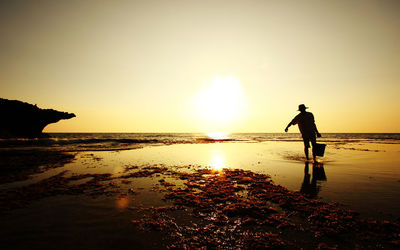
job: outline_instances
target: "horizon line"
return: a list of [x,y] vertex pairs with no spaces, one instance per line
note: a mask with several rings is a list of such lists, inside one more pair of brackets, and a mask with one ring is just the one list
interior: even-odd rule
[[[83,133],[81,134],[88,133],[86,134],[93,133],[128,133],[147,134],[151,133],[152,134],[156,133],[161,134],[206,134],[210,132],[112,132],[108,131],[110,132],[42,132],[45,133],[52,134],[59,133]],[[400,132],[323,132],[320,134],[400,134]],[[249,132],[226,132],[229,134],[302,134],[299,132]]]

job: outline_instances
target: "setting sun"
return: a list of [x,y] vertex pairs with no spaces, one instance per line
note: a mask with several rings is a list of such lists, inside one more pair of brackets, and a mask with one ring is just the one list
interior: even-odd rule
[[208,128],[217,128],[215,127],[226,129],[224,126],[236,121],[244,115],[245,103],[245,98],[241,84],[239,79],[235,77],[227,76],[225,77],[216,77],[202,89],[195,99],[196,114]]

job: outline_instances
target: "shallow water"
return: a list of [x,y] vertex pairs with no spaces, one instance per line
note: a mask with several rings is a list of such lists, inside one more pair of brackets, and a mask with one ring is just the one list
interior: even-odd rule
[[[396,198],[400,197],[400,145],[392,144],[356,143],[337,148],[333,145],[328,145],[325,157],[319,159],[320,163],[314,171],[325,172],[326,180],[317,180],[313,183],[313,163],[308,164],[310,196],[314,195],[328,201],[337,201],[365,215],[380,218],[396,218],[400,216],[400,201]],[[99,153],[109,167],[108,171],[118,172],[121,163],[143,165],[157,165],[162,164],[168,166],[193,165],[208,166],[218,169],[227,168],[239,168],[271,175],[273,181],[292,190],[300,190],[303,185],[307,185],[306,165],[302,150],[302,143],[296,142],[265,142],[261,143],[230,143],[194,144],[148,147],[141,149],[129,151],[123,151],[116,153]],[[115,162],[120,160],[120,164]]]
[[75,162],[68,164],[61,168],[52,169],[29,180],[0,186],[2,188],[29,184],[67,170],[73,173],[111,173],[119,176],[127,165],[161,165],[169,167],[178,166],[191,166],[211,167],[215,169],[230,168],[234,169],[238,168],[271,175],[273,181],[291,190],[301,191],[310,197],[316,197],[328,201],[334,201],[339,202],[349,208],[359,212],[364,216],[382,219],[392,219],[400,217],[400,202],[398,198],[400,194],[400,144],[364,143],[348,143],[344,145],[328,144],[325,157],[318,159],[319,163],[313,168],[313,164],[305,161],[301,142],[291,142],[274,141],[270,142],[254,143],[232,142],[201,144],[178,144],[166,146],[151,146],[133,150],[79,153]]

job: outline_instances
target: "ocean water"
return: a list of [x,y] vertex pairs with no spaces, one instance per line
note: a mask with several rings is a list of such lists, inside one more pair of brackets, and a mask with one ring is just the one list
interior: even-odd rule
[[[223,141],[236,142],[253,142],[280,141],[302,141],[300,133],[243,133],[221,134],[185,133],[49,133],[47,138],[23,139],[0,139],[0,150],[40,150],[65,151],[92,151],[115,150],[126,150],[141,147],[152,144],[164,144],[168,145],[173,144],[202,143],[223,142]],[[320,142],[341,144],[351,142],[400,144],[400,133],[325,133],[317,140]]]

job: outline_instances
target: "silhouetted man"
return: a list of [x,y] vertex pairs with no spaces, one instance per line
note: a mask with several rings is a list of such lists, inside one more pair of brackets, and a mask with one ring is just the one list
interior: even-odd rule
[[292,125],[298,124],[298,126],[303,138],[305,148],[304,149],[307,161],[308,160],[309,160],[308,152],[310,147],[310,141],[312,145],[313,158],[315,162],[316,158],[315,149],[316,140],[316,137],[321,137],[321,134],[319,133],[315,124],[314,117],[312,113],[308,112],[306,112],[307,107],[303,104],[302,104],[298,106],[298,111],[300,111],[300,114],[299,114],[289,123],[285,129],[285,132],[288,132],[288,128]]

